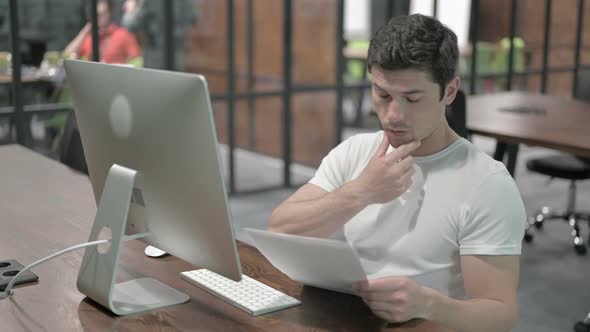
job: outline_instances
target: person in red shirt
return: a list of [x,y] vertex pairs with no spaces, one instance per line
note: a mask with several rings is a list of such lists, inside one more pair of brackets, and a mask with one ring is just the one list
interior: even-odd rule
[[[103,0],[97,2],[97,13],[99,33],[99,48],[100,61],[106,63],[135,63],[141,56],[142,51],[134,35],[125,29],[116,25],[112,21],[112,3],[107,0]],[[79,58],[92,59],[92,46],[91,25],[89,21],[78,34],[68,45],[64,51],[65,55],[75,54]]]

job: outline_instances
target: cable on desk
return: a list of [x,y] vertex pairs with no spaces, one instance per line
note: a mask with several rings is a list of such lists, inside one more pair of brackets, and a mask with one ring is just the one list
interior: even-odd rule
[[[0,300],[7,298],[13,295],[12,287],[22,273],[29,270],[34,267],[52,259],[68,252],[87,247],[94,246],[111,242],[111,240],[98,240],[94,241],[75,245],[45,257],[35,262],[30,264],[21,270],[12,279],[7,286],[3,292],[0,292]],[[133,235],[124,237],[124,241],[140,238],[149,235],[149,233],[141,233]]]

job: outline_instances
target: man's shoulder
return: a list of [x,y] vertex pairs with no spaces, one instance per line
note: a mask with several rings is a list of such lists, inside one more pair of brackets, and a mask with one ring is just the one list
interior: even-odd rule
[[504,163],[500,161],[496,160],[489,155],[482,151],[476,148],[475,155],[476,153],[476,158],[483,169],[487,172],[489,176],[496,174],[500,174],[505,175],[511,177]]
[[351,136],[345,140],[351,143],[358,144],[367,143],[371,143],[377,141],[379,141],[382,137],[382,131],[377,131],[379,132],[373,132],[359,133]]
[[351,136],[341,143],[342,144],[346,145],[350,148],[348,149],[365,151],[371,150],[373,146],[377,147],[381,141],[383,133],[382,131],[377,131],[379,132],[359,133]]
[[470,164],[468,174],[472,175],[474,194],[480,195],[483,192],[504,192],[508,197],[515,186],[515,181],[508,171],[506,167],[503,163],[492,158],[492,157],[471,144],[469,162]]
[[481,178],[497,173],[501,173],[505,172],[508,174],[506,167],[503,163],[494,159],[475,145],[466,139],[461,139],[460,146],[457,150],[457,154],[462,154],[466,161],[466,166],[471,169],[471,172],[475,172]]
[[92,39],[90,34],[88,34],[83,39],[79,49],[78,48],[77,55],[80,56],[88,56],[92,48]]
[[505,183],[506,179],[513,180],[504,164],[494,159],[467,140],[462,139],[450,152],[438,166],[438,170],[445,169],[444,174],[448,177],[446,181],[450,181],[462,189],[460,190],[469,197],[481,190],[493,186],[501,185]]
[[381,141],[382,137],[382,131],[378,131],[380,132],[362,133],[356,134],[348,138],[341,143],[339,147],[345,148],[349,156],[352,155],[355,160],[362,159],[364,155],[372,155],[378,146]]

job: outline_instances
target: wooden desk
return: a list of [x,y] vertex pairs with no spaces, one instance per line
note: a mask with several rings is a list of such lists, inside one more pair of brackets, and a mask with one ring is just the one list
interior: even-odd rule
[[[568,98],[524,92],[505,92],[471,96],[467,98],[467,127],[470,133],[496,138],[499,143],[496,153],[495,158],[501,161],[507,144],[513,144],[516,148],[519,143],[553,149],[582,156],[590,157],[590,132],[587,127],[590,122],[590,104]],[[517,147],[508,159],[508,169],[513,174],[516,161]]]
[[[257,317],[253,317],[180,279],[179,272],[196,268],[174,257],[151,259],[142,254],[145,246],[137,240],[127,242],[121,258],[120,281],[144,275],[154,277],[192,296],[189,303],[147,313],[123,317],[114,316],[77,291],[76,280],[83,252],[71,252],[39,266],[33,270],[40,276],[39,284],[17,288],[13,297],[7,300],[0,300],[0,324],[3,331],[66,331],[76,330],[175,331],[179,330],[232,331],[332,331],[336,330],[365,331],[444,331],[429,322],[419,320],[385,329],[386,324],[371,313],[358,297],[304,286],[291,280],[277,270],[253,247],[239,243],[239,251],[244,273],[301,300],[303,304],[297,307]],[[96,209],[88,178],[58,163],[17,145],[0,146],[0,259],[16,259],[25,264],[74,244],[86,242]]]
[[[21,83],[23,90],[25,100],[22,101],[27,104],[27,97],[31,98],[30,94],[36,94],[32,97],[39,96],[47,102],[49,102],[56,86],[50,77],[39,76],[35,74],[29,74],[21,76]],[[6,102],[7,105],[13,105],[13,93],[12,89],[13,79],[11,74],[0,73],[0,88],[4,89],[8,89],[8,99]],[[39,103],[39,100],[32,99],[35,103]],[[30,91],[28,96],[25,92]],[[23,89],[29,89],[26,91]]]

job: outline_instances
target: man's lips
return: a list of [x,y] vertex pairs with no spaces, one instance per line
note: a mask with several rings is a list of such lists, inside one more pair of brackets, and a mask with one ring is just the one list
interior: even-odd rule
[[395,135],[401,135],[405,134],[409,132],[409,130],[399,130],[387,129],[386,131]]

